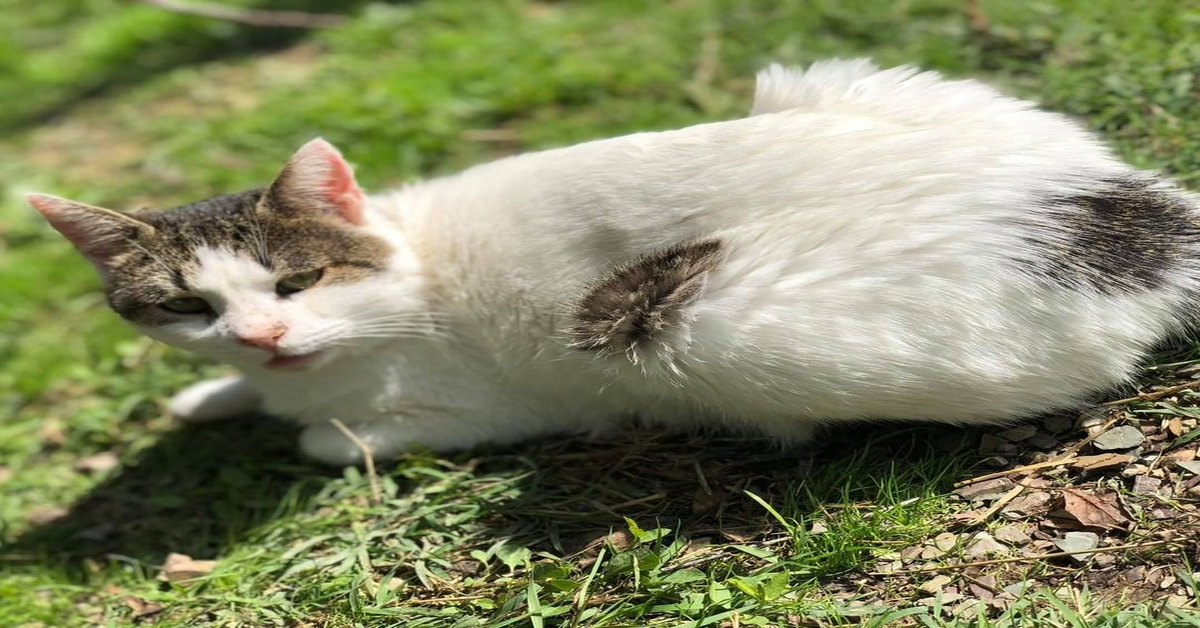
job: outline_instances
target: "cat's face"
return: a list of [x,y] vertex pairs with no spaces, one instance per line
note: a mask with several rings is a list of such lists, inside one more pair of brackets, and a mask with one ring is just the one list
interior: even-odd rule
[[170,210],[123,214],[48,196],[32,195],[29,201],[101,271],[111,308],[151,338],[247,369],[265,369],[283,372],[308,370],[418,328],[424,312],[419,276],[397,241],[386,241],[363,225],[364,198],[348,165],[331,145],[316,139],[298,151],[276,181],[266,188],[208,199]]

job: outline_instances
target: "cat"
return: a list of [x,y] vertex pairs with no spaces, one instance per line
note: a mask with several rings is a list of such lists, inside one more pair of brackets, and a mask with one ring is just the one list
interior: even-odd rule
[[831,60],[800,70],[774,65],[760,73],[750,116],[662,132],[647,132],[501,159],[460,173],[368,197],[339,151],[320,138],[300,147],[271,185],[169,209],[122,213],[42,194],[28,200],[100,270],[111,308],[147,336],[237,367],[242,375],[198,383],[176,395],[169,408],[184,420],[200,421],[268,413],[303,423],[302,451],[331,465],[357,464],[364,452],[329,421],[340,418],[382,460],[419,447],[442,451],[553,434],[604,431],[632,416],[667,426],[716,426],[757,432],[785,445],[807,442],[822,424],[875,418],[997,425],[1086,403],[1097,392],[1128,382],[1152,346],[1189,328],[1200,292],[1200,201],[1158,175],[1129,168],[1080,124],[970,80],[952,80],[907,66],[881,70],[867,60]]

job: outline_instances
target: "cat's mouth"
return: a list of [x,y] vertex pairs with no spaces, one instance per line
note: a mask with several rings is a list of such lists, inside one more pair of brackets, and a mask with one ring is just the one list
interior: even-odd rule
[[294,355],[276,355],[264,365],[268,368],[275,369],[298,369],[304,367],[315,359],[320,353],[320,351],[310,353]]

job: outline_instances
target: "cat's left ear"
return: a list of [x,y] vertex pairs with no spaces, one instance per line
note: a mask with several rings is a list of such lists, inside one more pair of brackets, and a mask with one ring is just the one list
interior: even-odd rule
[[27,201],[47,219],[50,224],[73,244],[104,275],[116,258],[130,249],[134,241],[153,234],[155,230],[152,226],[127,214],[53,196],[41,194],[28,194]]
[[297,151],[267,191],[263,206],[265,210],[297,215],[323,215],[338,218],[355,225],[362,225],[363,218],[364,194],[357,184],[352,168],[333,145],[323,139],[317,138],[307,143]]

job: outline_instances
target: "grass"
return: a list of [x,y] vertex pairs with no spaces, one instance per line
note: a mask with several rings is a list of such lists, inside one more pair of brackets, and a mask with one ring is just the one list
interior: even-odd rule
[[[20,192],[39,189],[113,206],[170,205],[263,183],[298,144],[320,133],[343,148],[373,190],[510,153],[638,130],[666,128],[738,115],[747,108],[754,70],[770,61],[800,63],[831,56],[870,55],[883,64],[914,62],[958,76],[979,76],[1079,118],[1102,133],[1131,163],[1164,170],[1191,187],[1200,183],[1200,12],[1174,0],[984,1],[988,32],[972,32],[958,0],[546,2],[299,3],[306,8],[349,13],[346,26],[316,33],[255,29],[109,0],[38,3],[0,0],[8,24],[0,50],[0,321],[0,623],[7,626],[413,626],[733,626],[737,625],[1114,626],[1200,625],[1200,618],[1153,601],[1134,604],[1087,586],[1029,594],[1006,611],[978,616],[921,601],[901,580],[866,576],[879,557],[942,532],[956,507],[948,491],[978,461],[970,452],[933,446],[954,431],[882,428],[866,443],[839,436],[807,459],[773,453],[764,443],[731,438],[640,433],[597,442],[547,440],[512,449],[407,458],[381,469],[385,499],[373,504],[361,473],[317,468],[295,455],[291,427],[264,420],[182,428],[165,417],[161,402],[182,385],[219,369],[138,338],[105,310],[91,271],[20,202]],[[218,560],[215,571],[188,586],[155,580],[169,551]],[[82,458],[115,452],[120,466],[99,472],[78,471]],[[1175,565],[1188,558],[1164,552],[1128,560]],[[1035,578],[1060,567],[1028,566],[1010,576]]]

